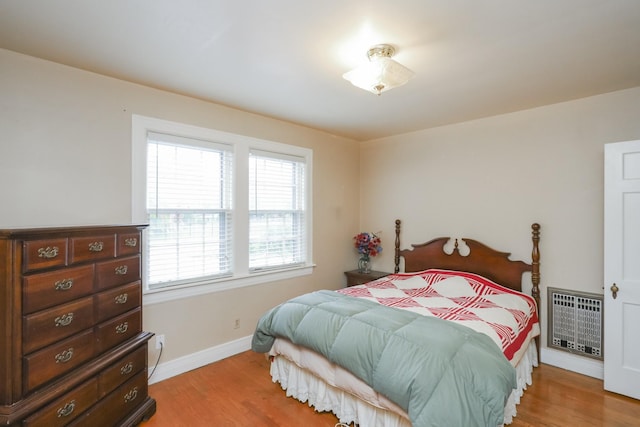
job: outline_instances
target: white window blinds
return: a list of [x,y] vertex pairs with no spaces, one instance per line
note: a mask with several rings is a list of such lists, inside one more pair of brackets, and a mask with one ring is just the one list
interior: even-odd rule
[[230,146],[213,142],[164,134],[149,132],[147,136],[147,212],[149,227],[147,236],[149,273],[148,284],[150,289],[177,284],[190,279],[206,277],[219,277],[232,274],[232,198],[233,156]]
[[250,150],[249,165],[249,270],[252,271],[304,264],[306,258],[306,246],[305,159],[301,157],[258,150]]

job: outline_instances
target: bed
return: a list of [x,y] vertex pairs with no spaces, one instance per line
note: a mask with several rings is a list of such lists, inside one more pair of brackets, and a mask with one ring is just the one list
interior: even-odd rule
[[[540,325],[537,313],[540,295],[539,251],[540,225],[532,224],[532,259],[530,263],[509,260],[510,253],[496,251],[476,240],[441,238],[400,250],[401,221],[395,220],[395,273],[362,285],[332,291],[318,291],[295,298],[273,308],[260,319],[252,340],[253,351],[267,353],[271,359],[270,374],[290,396],[307,403],[318,411],[332,411],[344,425],[353,423],[362,427],[483,426],[508,425],[516,414],[516,405],[531,380],[531,372],[538,362]],[[522,293],[523,274],[529,272],[531,279],[531,297]],[[399,272],[402,258],[405,271]]]

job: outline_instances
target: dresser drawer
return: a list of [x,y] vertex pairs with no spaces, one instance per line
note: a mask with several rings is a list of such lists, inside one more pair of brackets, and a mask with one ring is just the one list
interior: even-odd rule
[[95,296],[96,304],[97,322],[101,322],[118,315],[133,309],[141,305],[141,282],[139,281],[134,283],[99,293]]
[[25,392],[30,391],[56,377],[69,371],[90,359],[95,355],[93,331],[89,330],[24,357],[23,359],[24,385]]
[[69,425],[74,427],[81,426],[87,426],[106,427],[117,426],[122,419],[144,403],[148,396],[148,392],[146,372],[140,372],[140,373],[101,400],[83,416],[79,418]]
[[73,300],[83,296],[91,294],[93,290],[94,270],[94,265],[87,265],[87,266],[68,268],[61,270],[52,272],[35,274],[23,278],[23,312],[26,314]]
[[141,232],[135,233],[126,233],[117,235],[117,256],[132,255],[136,254],[141,252]]
[[140,279],[140,255],[129,257],[106,262],[101,262],[96,265],[96,281],[97,285],[100,290],[133,282]]
[[113,258],[115,255],[115,234],[106,234],[106,235],[86,237],[74,237],[70,239],[70,246],[69,263],[71,264],[86,261],[90,261],[108,258]]
[[94,325],[93,302],[93,297],[87,297],[76,301],[32,314],[24,317],[23,328],[23,353],[26,354],[59,340],[68,337],[81,330],[90,328]]
[[100,374],[98,381],[99,396],[101,397],[109,393],[122,384],[146,368],[147,354],[147,346],[144,345],[109,367]]
[[67,255],[67,238],[61,238],[59,239],[53,239],[26,241],[23,244],[23,271],[26,272],[47,268],[66,265]]
[[96,328],[96,334],[98,346],[98,352],[102,352],[132,337],[141,331],[141,309],[139,308],[106,322],[99,324]]
[[97,402],[98,398],[98,393],[97,380],[94,377],[80,386],[58,398],[54,402],[30,416],[23,422],[23,427],[52,427],[65,426]]

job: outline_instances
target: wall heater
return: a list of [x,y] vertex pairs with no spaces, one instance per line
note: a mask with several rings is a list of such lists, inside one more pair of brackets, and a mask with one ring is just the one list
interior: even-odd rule
[[598,359],[603,360],[603,295],[579,292],[547,287],[548,305],[548,326],[547,343],[548,347]]

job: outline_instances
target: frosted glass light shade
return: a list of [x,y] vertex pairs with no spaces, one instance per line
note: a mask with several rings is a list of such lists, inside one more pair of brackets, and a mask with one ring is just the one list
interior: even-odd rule
[[412,71],[387,56],[370,55],[369,62],[359,67],[344,74],[343,77],[355,86],[379,95],[383,92],[388,90],[405,84],[415,75]]

